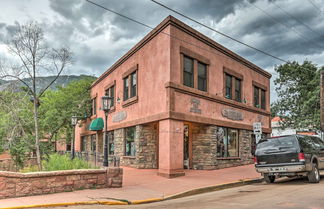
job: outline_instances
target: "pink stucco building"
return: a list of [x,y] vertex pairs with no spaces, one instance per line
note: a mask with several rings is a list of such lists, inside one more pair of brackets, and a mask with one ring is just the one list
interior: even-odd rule
[[89,131],[89,125],[100,118],[104,118],[104,113],[101,108],[101,97],[106,94],[113,97],[114,104],[108,115],[108,126],[110,141],[109,157],[116,156],[120,157],[121,165],[139,168],[156,168],[158,174],[167,177],[173,177],[184,175],[186,169],[215,169],[251,163],[252,153],[252,148],[255,142],[252,123],[257,122],[262,122],[262,129],[265,134],[271,133],[270,120],[270,74],[173,17],[169,16],[115,63],[92,84],[91,93],[93,100],[93,115],[76,128],[76,151],[96,151],[103,154],[103,130]]

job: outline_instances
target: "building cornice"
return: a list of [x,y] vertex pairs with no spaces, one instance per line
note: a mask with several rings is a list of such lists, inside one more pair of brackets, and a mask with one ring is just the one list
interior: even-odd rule
[[[118,67],[139,50],[147,43],[151,40],[168,26],[171,25],[190,35],[194,37],[225,55],[231,58],[236,61],[237,61],[258,73],[270,79],[271,78],[271,74],[265,71],[256,65],[247,60],[221,45],[206,36],[194,29],[177,19],[171,16],[168,16],[157,26],[142,39],[124,55],[119,59],[96,80],[94,82],[91,87],[93,87],[104,79]],[[170,34],[171,39],[173,34]]]

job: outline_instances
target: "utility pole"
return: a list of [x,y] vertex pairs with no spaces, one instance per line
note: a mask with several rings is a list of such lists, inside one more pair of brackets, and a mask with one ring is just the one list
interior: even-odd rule
[[323,141],[324,136],[323,138],[324,126],[324,70],[322,70],[320,76],[320,123],[321,135]]

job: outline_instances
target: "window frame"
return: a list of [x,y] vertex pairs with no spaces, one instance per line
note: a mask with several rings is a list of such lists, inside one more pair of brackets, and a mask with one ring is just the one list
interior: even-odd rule
[[[136,155],[136,147],[135,143],[136,133],[136,126],[132,126],[130,127],[126,127],[124,130],[124,156],[131,157],[135,157]],[[133,129],[134,133],[133,134],[133,139],[132,141],[128,141],[127,138],[128,137],[127,134],[128,134],[127,131],[131,129]],[[133,142],[134,149],[134,153],[132,153],[132,144]],[[129,152],[127,152],[127,146],[129,143]]]
[[[122,75],[123,81],[123,102],[122,106],[124,107],[128,105],[132,104],[138,100],[138,75],[138,65],[135,65],[127,71]],[[133,81],[131,80],[134,78],[134,74],[136,77],[136,84],[134,85]],[[128,88],[126,89],[125,90],[126,83],[126,79],[127,81]],[[135,90],[136,91],[131,90],[133,86],[135,86]],[[132,91],[134,92],[133,93],[132,95]],[[128,91],[127,92],[127,93],[124,92]]]
[[115,154],[115,150],[114,137],[114,131],[112,130],[113,131],[108,131],[109,144],[108,145],[108,155],[113,155]]
[[[183,82],[182,84],[188,87],[193,88],[194,88],[195,84],[194,86],[195,81],[194,83],[195,78],[194,74],[195,68],[194,70],[195,66],[194,68],[195,63],[194,59],[188,56],[184,55],[183,58],[183,70],[182,68],[183,74]],[[186,67],[185,62],[186,59],[191,60],[191,71],[193,72],[186,71]],[[189,75],[190,77],[190,84],[186,84],[186,75]]]
[[[191,88],[193,88],[203,92],[208,92],[209,90],[209,70],[210,60],[205,57],[190,50],[182,46],[180,46],[180,59],[181,79],[181,85]],[[189,86],[185,84],[185,66],[184,61],[185,63],[185,58],[187,58],[192,59],[193,63],[193,73],[192,71],[193,77],[192,82],[192,86]],[[202,91],[199,87],[199,72],[198,74],[199,63],[205,65],[206,67],[206,76],[205,80],[206,82],[206,89]]]
[[[267,87],[254,81],[252,81],[253,97],[253,107],[258,108],[264,110],[266,110],[268,106],[267,103]],[[256,89],[258,93],[258,99],[255,94],[256,93]],[[264,93],[264,97],[262,97],[263,91]]]
[[[242,103],[243,99],[242,100],[243,92],[243,85],[244,77],[243,75],[232,70],[226,67],[224,67],[223,70],[224,81],[223,90],[223,94],[226,99],[234,100],[234,101]],[[231,80],[230,95],[229,97],[227,93],[228,85],[228,78],[232,79]],[[236,97],[238,89],[240,90],[239,91],[239,96],[238,98]],[[237,82],[235,81],[239,81],[239,88],[238,87],[237,89]]]
[[111,97],[112,99],[111,110],[113,110],[115,108],[116,104],[116,81],[114,81],[114,82],[110,84],[105,87],[105,95]]
[[[227,159],[236,158],[240,158],[240,129],[231,128],[227,127],[218,127],[223,129],[223,139],[217,141],[216,150],[216,158],[219,159]],[[229,156],[229,134],[231,130],[237,131],[236,132],[236,140],[235,138],[236,144],[236,149],[237,155],[235,156]],[[220,152],[219,148],[223,148],[224,149]],[[218,154],[222,153],[221,154],[221,155]],[[226,140],[226,144],[225,142]]]
[[80,152],[86,152],[87,150],[87,135],[82,135],[84,136],[81,136]]
[[[207,68],[208,70],[207,64],[206,64],[202,62],[198,61],[197,66],[197,86],[198,90],[202,91],[207,92],[208,75],[208,73],[206,72],[208,72]],[[200,70],[199,66],[204,66],[205,73],[204,71],[205,77],[200,76],[199,74],[199,70]],[[203,89],[198,88],[200,87],[199,82],[201,78],[204,82],[203,83]]]

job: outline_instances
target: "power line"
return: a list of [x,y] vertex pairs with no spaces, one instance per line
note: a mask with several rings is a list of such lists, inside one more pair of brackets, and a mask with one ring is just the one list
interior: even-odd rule
[[[91,1],[92,0],[85,0],[88,2],[103,9],[113,13],[131,21],[146,27],[152,29],[152,30],[156,30],[156,29],[146,24],[134,19],[122,14],[107,8],[103,6]],[[226,56],[221,53],[215,53],[215,51],[210,50],[203,47],[199,46],[187,41],[170,34],[163,31],[160,31],[160,33],[164,34],[170,37],[178,40],[183,42],[201,49],[218,55],[224,57],[228,59],[230,58]],[[279,60],[285,63],[290,63],[287,61],[276,57],[271,55],[270,57],[271,57],[275,59]],[[309,70],[305,68],[303,68],[306,70],[312,72],[314,72]],[[276,74],[278,75],[275,71],[274,74]]]
[[274,5],[287,15],[292,18],[299,23],[305,27],[309,30],[321,37],[322,35],[323,37],[323,35],[314,30],[306,24],[303,22],[298,18],[291,14],[287,11],[280,7],[280,6],[273,2]]
[[[88,2],[103,9],[113,13],[129,20],[136,23],[151,29],[153,30],[157,30],[155,28],[139,21],[122,14],[113,10],[107,8],[103,6],[91,1],[92,0],[85,0]],[[224,57],[228,59],[228,57],[224,55],[222,54],[224,53],[216,53],[213,51],[197,45],[193,44],[193,43],[182,39],[170,34],[163,31],[160,31],[160,33],[164,34],[170,37],[178,40],[183,42],[201,49]],[[271,57],[285,63],[289,62],[287,61],[282,59],[274,56],[272,55],[269,56]]]
[[278,23],[293,31],[295,33],[300,37],[306,41],[307,42],[312,42],[314,46],[318,47],[316,43],[313,43],[313,41],[307,38],[292,27],[291,27],[288,25],[280,21],[279,21],[273,16],[264,10],[252,3],[248,1],[247,2],[256,8],[264,13],[273,20],[273,21]]
[[321,13],[322,13],[324,12],[320,9],[319,9],[317,5],[315,5],[315,4],[312,0],[308,0],[309,3],[316,9]]
[[175,10],[161,3],[154,0],[150,0],[153,2],[175,13],[196,23],[213,31],[225,37],[243,45],[254,50],[271,57],[275,59],[279,60],[282,62],[287,62],[287,61],[283,59],[273,55],[267,52],[261,50],[245,43],[232,37],[206,25],[198,21]]
[[[194,22],[206,28],[221,34],[220,32],[202,23],[181,13],[180,12],[173,9],[161,3],[156,1],[157,0],[150,0],[153,2],[173,12]],[[278,59],[283,62],[285,63],[289,63],[289,62],[280,58],[274,56],[270,54],[270,56],[267,52],[266,55],[267,55],[273,58]],[[307,71],[312,72],[314,72],[306,68],[301,67]],[[258,49],[256,50],[262,53],[265,54],[265,53],[261,50]],[[231,37],[228,37],[231,39],[235,41],[237,41],[237,40]],[[275,74],[279,75],[276,73],[275,73]]]

